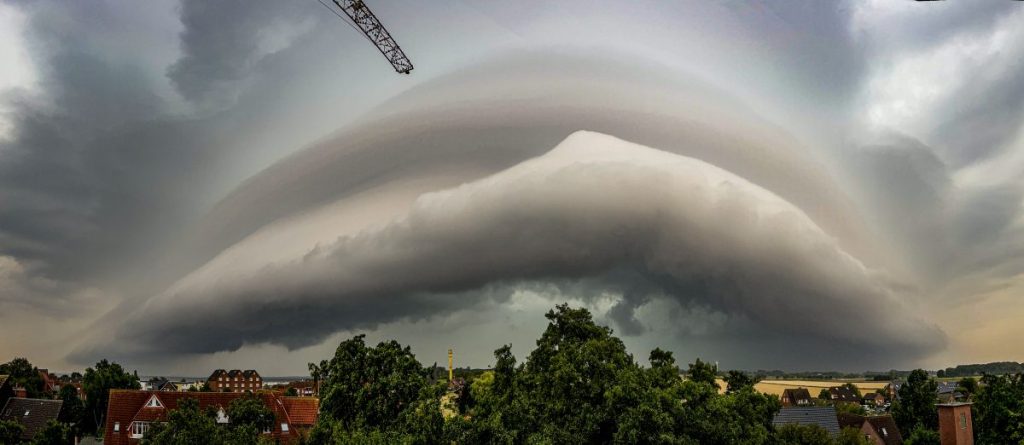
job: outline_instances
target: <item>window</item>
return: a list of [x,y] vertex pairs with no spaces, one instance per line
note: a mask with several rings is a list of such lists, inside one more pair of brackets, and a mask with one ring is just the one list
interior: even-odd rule
[[119,422],[115,422],[113,427],[113,431],[116,433],[120,431],[120,426]]
[[225,424],[229,423],[229,419],[225,412],[223,408],[219,408],[217,414],[216,422],[219,424]]
[[967,427],[966,413],[960,413],[960,423],[961,429],[966,429]]
[[882,426],[881,431],[883,437],[887,437],[888,435],[887,431],[885,427],[883,427]]
[[282,423],[280,424],[282,433],[288,433],[288,424],[286,423]]
[[150,399],[146,404],[145,406],[151,408],[160,408],[164,406],[162,404],[156,396],[154,396],[150,398]]
[[270,426],[268,426],[264,428],[263,431],[264,434],[270,434],[272,431],[272,427]]
[[24,413],[25,418],[26,417],[29,416],[30,412],[30,410],[26,410]]
[[134,422],[131,426],[131,438],[142,438],[148,430],[150,426],[150,422]]

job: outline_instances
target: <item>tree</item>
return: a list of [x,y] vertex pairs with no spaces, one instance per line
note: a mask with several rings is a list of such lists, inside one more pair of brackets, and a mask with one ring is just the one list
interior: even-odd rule
[[85,405],[87,418],[91,418],[92,422],[87,421],[83,423],[83,431],[89,433],[100,431],[103,424],[109,400],[109,390],[114,389],[139,389],[140,385],[137,377],[126,372],[119,364],[109,362],[104,359],[97,363],[95,368],[87,368],[83,380],[83,389],[86,395]]
[[717,369],[713,364],[702,362],[698,357],[695,362],[689,366],[688,375],[691,381],[709,383],[717,389],[718,385],[716,381],[717,377]]
[[957,391],[961,392],[965,396],[969,399],[972,399],[974,395],[978,392],[978,381],[972,377],[964,377],[958,381],[957,387]]
[[867,439],[859,429],[851,427],[846,427],[841,430],[840,434],[836,437],[834,441],[836,445],[871,445],[875,443]]
[[[904,445],[940,445],[940,437],[938,432],[923,426],[924,425],[919,425],[912,430],[911,430],[908,436],[904,441]],[[1006,442],[998,442],[1002,444]]]
[[208,381],[207,382],[203,382],[203,384],[199,387],[199,391],[202,392],[212,392],[212,389]]
[[295,397],[293,396],[298,396],[298,394],[297,390],[293,387],[289,387],[286,392],[285,395]]
[[912,431],[920,426],[929,430],[936,430],[938,425],[938,417],[935,405],[937,401],[936,384],[924,370],[916,369],[910,373],[906,382],[899,389],[898,393],[899,397],[892,405],[892,414],[894,419],[901,431]]
[[974,401],[972,417],[976,441],[980,445],[1011,443],[1019,443],[1024,442],[1024,374],[999,376],[993,375],[984,375],[981,380],[981,384]]
[[831,391],[827,388],[823,388],[819,393],[818,398],[824,400],[831,400]]
[[17,422],[13,421],[4,420],[0,422],[0,443],[5,444],[11,444],[18,443],[24,431],[24,426]]
[[[153,423],[142,441],[142,445],[170,445],[211,444],[216,440],[221,438],[221,432],[216,423],[214,415],[210,412],[205,413],[200,410],[198,400],[191,398],[183,398],[178,403],[178,407],[168,412],[166,422]],[[87,370],[86,374],[87,378],[89,374]]]
[[727,393],[732,393],[747,388],[753,388],[757,381],[757,379],[741,371],[735,370],[730,370],[724,379],[727,384]]
[[30,443],[32,445],[67,445],[73,442],[72,431],[68,426],[51,419],[43,428],[36,433]]
[[809,425],[787,424],[778,428],[776,436],[780,444],[793,445],[831,445],[833,442],[831,437],[827,430],[818,425]]
[[943,378],[947,375],[946,374],[945,370],[939,370],[936,372],[936,376],[939,378]]
[[0,374],[8,375],[12,385],[25,388],[27,397],[32,398],[40,398],[45,396],[47,391],[45,387],[45,383],[37,368],[32,365],[26,358],[16,358],[7,363],[0,365]]
[[69,425],[71,432],[74,436],[78,436],[83,426],[85,419],[85,406],[82,400],[78,397],[77,388],[70,384],[65,384],[60,389],[59,396],[62,401],[61,411],[58,419],[61,423]]
[[274,414],[257,396],[252,395],[248,395],[243,397],[236,399],[230,403],[226,412],[230,421],[231,428],[251,428],[261,432],[272,427],[275,419]]
[[845,413],[859,415],[863,416],[868,415],[864,407],[858,404],[854,403],[836,403],[835,406],[837,413]]
[[321,387],[321,417],[326,421],[317,425],[311,435],[311,440],[327,441],[334,431],[379,430],[386,432],[403,432],[404,422],[411,420],[407,411],[420,408],[417,402],[429,384],[430,371],[418,362],[408,346],[404,347],[394,341],[382,342],[375,347],[366,347],[363,334],[341,343],[330,361],[323,361],[317,366]]

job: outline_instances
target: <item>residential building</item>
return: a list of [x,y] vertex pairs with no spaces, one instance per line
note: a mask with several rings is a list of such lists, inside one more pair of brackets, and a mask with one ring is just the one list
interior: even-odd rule
[[165,391],[177,391],[179,390],[178,386],[174,383],[165,378],[161,377],[155,377],[150,379],[144,383],[144,389],[148,390]]
[[[196,399],[201,410],[213,409],[217,414],[217,422],[221,424],[230,424],[231,420],[227,414],[227,409],[233,400],[249,396],[239,392],[179,392],[157,391],[111,390],[104,432],[104,445],[118,445],[137,444],[144,437],[153,423],[166,421],[168,412],[177,408],[181,400],[188,398]],[[274,413],[275,419],[273,427],[263,432],[274,441],[285,443],[295,442],[315,424],[319,408],[319,399],[307,397],[283,397],[268,391],[261,391],[253,394],[258,398]]]
[[842,385],[840,386],[834,386],[829,388],[829,392],[832,402],[842,402],[860,404],[861,402],[861,398],[855,389],[847,385]]
[[5,405],[0,411],[0,421],[11,421],[21,424],[24,428],[21,439],[28,442],[51,420],[57,420],[60,413],[63,402],[58,400],[18,398],[13,397],[8,399]]
[[884,406],[886,402],[886,397],[882,394],[876,392],[874,393],[870,393],[864,396],[862,400],[862,404],[865,405],[880,407]]
[[834,437],[838,435],[840,431],[836,411],[834,407],[829,406],[827,407],[785,407],[780,410],[773,419],[772,424],[777,427],[788,424],[809,425],[819,425],[827,431]]
[[213,372],[207,381],[212,391],[219,392],[253,392],[263,388],[263,381],[260,375],[254,370],[247,370],[243,371],[237,370],[226,371],[222,369],[218,369]]
[[811,406],[811,396],[809,390],[805,388],[790,388],[784,390],[781,397],[782,406],[786,407],[797,406]]
[[940,443],[943,445],[973,445],[973,429],[971,413],[971,403],[947,403],[937,405],[939,420]]
[[899,445],[903,443],[903,439],[899,430],[891,416],[887,415],[869,417],[846,413],[839,413],[837,419],[841,429],[848,427],[858,429],[868,440],[877,445]]

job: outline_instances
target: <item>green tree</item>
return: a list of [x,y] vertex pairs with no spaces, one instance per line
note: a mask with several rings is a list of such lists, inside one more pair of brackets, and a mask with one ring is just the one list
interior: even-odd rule
[[859,415],[864,416],[868,414],[862,405],[854,403],[836,403],[835,406],[837,413],[845,413]]
[[747,388],[753,388],[758,380],[755,378],[744,372],[736,370],[730,370],[724,379],[727,384],[727,393],[732,393]]
[[924,370],[918,369],[911,372],[906,381],[898,390],[898,399],[892,404],[892,414],[894,419],[901,431],[912,431],[920,426],[930,430],[936,430],[938,425],[938,418],[936,406],[937,401],[936,384]]
[[972,377],[964,377],[958,381],[957,387],[957,391],[965,395],[968,399],[972,399],[974,395],[978,392],[978,381]]
[[688,376],[691,381],[709,383],[717,389],[718,385],[716,381],[717,377],[717,369],[713,364],[702,362],[698,357],[695,362],[689,366]]
[[777,430],[776,436],[778,443],[788,445],[830,445],[834,443],[828,431],[818,425],[806,425],[788,424],[780,427]]
[[62,401],[61,411],[58,419],[62,423],[69,425],[73,435],[78,436],[83,426],[85,419],[85,405],[78,395],[77,388],[70,384],[66,384],[61,387],[59,397]]
[[4,420],[0,422],[0,443],[5,444],[11,444],[18,443],[24,431],[24,426],[17,422],[13,421]]
[[831,400],[831,391],[827,388],[823,388],[819,393],[818,397],[819,399],[828,401]]
[[166,422],[153,423],[141,443],[145,445],[178,445],[207,444],[214,445],[222,440],[221,430],[216,423],[214,414],[210,412],[202,412],[197,399],[189,398],[183,398],[178,403],[178,407],[168,412]]
[[208,381],[207,382],[203,382],[203,384],[199,387],[198,391],[201,392],[212,392],[212,389]]
[[[911,429],[903,445],[941,445],[939,433],[922,425],[919,425],[912,430]],[[1004,444],[1009,442],[999,442],[997,443]]]
[[298,392],[297,391],[294,387],[289,387],[291,388],[288,388],[285,394],[286,396],[295,397],[293,396],[298,396]]
[[311,435],[311,441],[325,444],[336,431],[375,430],[400,433],[404,431],[404,423],[413,420],[415,416],[406,412],[411,409],[423,409],[418,402],[429,384],[430,371],[419,363],[408,347],[403,347],[395,341],[383,342],[374,347],[366,347],[363,334],[340,343],[332,359],[317,366],[320,383],[321,404],[320,413],[325,422],[318,423]]
[[45,426],[36,433],[30,443],[32,445],[68,445],[74,442],[71,429],[68,426],[51,419]]
[[859,429],[851,427],[847,427],[842,429],[839,435],[835,438],[834,443],[837,445],[873,445],[874,442],[867,439]]
[[128,373],[118,364],[103,359],[96,364],[95,368],[87,368],[83,378],[83,387],[86,397],[85,404],[87,421],[83,422],[83,432],[88,433],[96,432],[101,430],[109,401],[109,390],[114,389],[139,389],[140,385],[137,377]]
[[275,420],[274,414],[263,402],[259,397],[250,394],[232,401],[225,412],[230,420],[230,428],[246,428],[261,432],[272,427]]
[[946,374],[945,370],[938,370],[936,373],[936,377],[939,378],[943,378],[947,375]]
[[1024,374],[999,376],[993,375],[984,375],[981,380],[981,384],[974,401],[972,419],[976,440],[979,445],[991,445],[1007,443],[1024,443]]
[[46,392],[45,383],[37,368],[32,365],[26,358],[19,358],[14,359],[9,362],[4,364],[0,364],[0,374],[8,375],[12,385],[17,386],[24,387],[29,398],[40,398],[46,396]]

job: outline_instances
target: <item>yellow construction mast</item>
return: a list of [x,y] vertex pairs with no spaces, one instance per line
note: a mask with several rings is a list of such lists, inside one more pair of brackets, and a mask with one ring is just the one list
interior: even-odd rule
[[448,352],[448,372],[449,382],[451,383],[453,380],[453,349],[449,349]]

